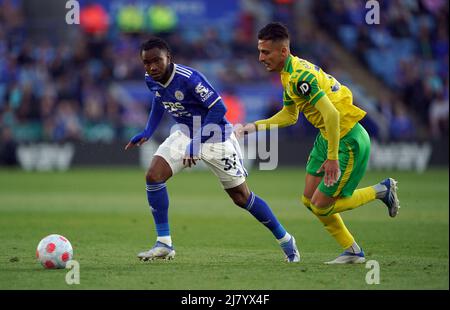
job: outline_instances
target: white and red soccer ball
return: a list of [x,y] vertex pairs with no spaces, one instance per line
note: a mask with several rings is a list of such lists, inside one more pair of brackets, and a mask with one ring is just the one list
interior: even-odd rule
[[71,244],[68,239],[60,235],[56,234],[52,234],[45,237],[39,242],[36,252],[36,257],[38,261],[42,264],[44,268],[49,269],[56,269],[65,268],[67,262],[71,260],[73,256],[73,249]]

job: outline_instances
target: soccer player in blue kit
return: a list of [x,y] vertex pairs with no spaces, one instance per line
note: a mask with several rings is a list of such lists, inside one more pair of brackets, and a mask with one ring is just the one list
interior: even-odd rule
[[300,262],[300,255],[297,249],[294,237],[289,234],[279,222],[265,201],[250,191],[246,183],[247,172],[243,166],[240,148],[231,124],[225,119],[226,108],[220,96],[201,73],[191,68],[173,62],[168,44],[160,38],[153,37],[141,45],[140,56],[146,72],[145,79],[148,88],[155,95],[146,128],[140,133],[131,138],[130,142],[125,146],[125,150],[141,145],[151,138],[165,111],[169,113],[180,126],[159,147],[155,153],[146,175],[147,198],[155,223],[157,235],[157,242],[150,250],[138,253],[140,260],[171,259],[176,255],[172,243],[168,219],[169,199],[165,181],[185,168],[196,164],[196,160],[203,160],[206,164],[219,179],[223,187],[236,205],[247,210],[273,233],[285,254],[286,262]]

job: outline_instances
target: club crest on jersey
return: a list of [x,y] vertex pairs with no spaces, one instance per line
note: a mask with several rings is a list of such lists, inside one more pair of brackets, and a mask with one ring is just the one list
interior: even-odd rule
[[175,91],[175,95],[174,93],[176,99],[180,101],[182,101],[184,98],[184,94],[180,91],[179,90]]
[[311,87],[309,83],[305,81],[302,82],[297,84],[297,89],[302,95],[307,96],[311,93]]
[[213,95],[213,92],[211,91],[200,82],[199,82],[195,88],[195,92],[200,95],[202,101],[204,102],[210,97]]

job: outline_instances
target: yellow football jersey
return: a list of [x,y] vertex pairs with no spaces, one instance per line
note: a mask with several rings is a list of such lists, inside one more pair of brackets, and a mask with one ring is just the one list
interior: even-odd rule
[[292,55],[290,55],[286,61],[285,67],[281,73],[281,79],[284,91],[283,96],[283,104],[286,105],[296,104],[298,111],[303,113],[308,121],[315,127],[319,129],[324,138],[327,139],[327,134],[325,128],[324,121],[320,113],[314,106],[317,101],[326,94],[340,114],[340,138],[344,136],[352,129],[354,125],[366,115],[365,111],[353,105],[353,99],[351,91],[345,86],[341,84],[332,76],[326,73],[318,66]]

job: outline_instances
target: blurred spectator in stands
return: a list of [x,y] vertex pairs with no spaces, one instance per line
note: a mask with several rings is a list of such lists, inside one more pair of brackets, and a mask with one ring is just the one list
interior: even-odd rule
[[423,19],[419,20],[419,30],[417,34],[418,40],[417,40],[419,55],[424,58],[429,59],[431,59],[433,55],[432,50],[432,44],[431,31],[430,26],[427,19]]
[[440,12],[445,5],[448,4],[448,1],[444,0],[421,0],[422,3],[425,8],[430,12],[436,15]]
[[47,90],[44,95],[40,100],[40,109],[39,113],[40,117],[40,121],[42,125],[42,139],[45,141],[53,141],[54,136],[54,126],[55,128],[54,118],[56,107],[56,96],[51,90]]
[[242,9],[253,17],[253,34],[255,33],[271,20],[272,14],[271,0],[242,0],[241,3]]
[[36,97],[32,90],[32,85],[30,84],[23,85],[21,95],[19,106],[16,111],[18,120],[24,123],[28,121],[35,121],[39,119],[39,105]]
[[356,55],[358,59],[361,63],[365,63],[365,57],[364,53],[369,50],[375,47],[373,43],[371,37],[370,39],[369,28],[365,25],[359,25],[357,29],[358,36],[356,40],[356,50],[357,54]]
[[395,140],[409,140],[414,138],[415,128],[413,122],[407,113],[403,103],[397,101],[393,104],[394,108],[394,115],[392,121],[390,122],[390,126],[391,138]]
[[80,118],[78,114],[78,104],[76,101],[64,100],[59,103],[57,107],[55,119],[55,126],[53,136],[55,141],[61,142],[68,141],[78,141],[82,139],[82,131],[81,122]]
[[449,98],[445,96],[443,91],[437,95],[435,99],[431,102],[429,112],[429,121],[431,129],[432,138],[437,140],[443,137],[448,139],[449,133]]
[[263,117],[265,119],[270,118],[279,112],[282,107],[282,102],[277,98],[271,98],[269,101],[269,103]]
[[7,127],[1,128],[0,126],[0,165],[12,166],[16,166],[18,163],[16,157],[17,144],[13,138],[13,134],[11,129]]
[[[389,32],[393,34],[392,35],[397,38],[406,38],[411,36],[409,20],[410,21],[412,17],[410,11],[404,8],[399,5],[396,5],[389,11],[387,19]],[[367,27],[361,27],[361,30],[368,29]]]
[[449,2],[444,0],[395,0],[387,2],[380,2],[380,11],[381,24],[372,26],[360,23],[365,20],[358,15],[364,8],[364,1],[346,1],[344,5],[339,1],[325,0],[314,2],[318,23],[335,36],[336,32],[344,46],[350,50],[357,53],[357,57],[375,74],[379,76],[393,92],[401,96],[408,108],[407,111],[396,111],[395,115],[416,114],[422,125],[429,125],[429,116],[430,103],[442,87],[442,80],[448,76],[449,69],[448,58],[448,26]]
[[233,33],[232,40],[230,43],[231,49],[234,55],[253,55],[256,49],[255,44],[254,45],[255,40],[254,38],[250,39],[248,37],[245,30],[237,28]]
[[380,113],[385,117],[387,122],[389,123],[392,121],[393,117],[392,98],[388,95],[390,94],[382,93],[380,96],[379,104],[378,105]]
[[227,46],[221,41],[217,31],[213,27],[206,29],[202,37],[203,47],[205,54],[203,58],[214,60],[224,59],[229,56],[227,52]]
[[[336,66],[339,62],[336,52],[329,48],[329,38],[321,33],[325,29],[357,57],[392,90],[407,109],[397,107],[396,99],[382,97],[369,103],[387,119],[400,120],[395,138],[402,138],[410,134],[411,113],[415,112],[422,124],[428,126],[434,136],[437,131],[434,120],[443,108],[441,97],[448,98],[448,51],[448,0],[396,0],[380,3],[382,24],[369,26],[364,23],[365,2],[356,0],[342,1],[328,0],[301,2],[305,11],[298,12],[299,2],[288,0],[239,0],[240,11],[231,34],[225,39],[219,27],[204,27],[193,36],[176,27],[176,16],[158,7],[165,1],[156,1],[150,6],[144,1],[125,2],[113,15],[98,4],[84,8],[96,8],[98,17],[76,29],[69,42],[59,41],[49,32],[48,39],[36,40],[28,36],[21,1],[11,0],[0,0],[0,125],[9,127],[16,141],[83,139],[98,139],[111,142],[111,137],[123,139],[134,126],[145,126],[148,103],[145,98],[132,98],[129,81],[134,80],[142,82],[143,71],[138,52],[140,43],[150,35],[159,32],[167,38],[173,50],[175,61],[200,68],[224,88],[262,82],[281,87],[278,75],[268,74],[258,62],[256,43],[256,31],[274,18],[291,25],[293,35],[297,33],[292,43],[293,53],[315,63],[350,87],[356,95],[358,81],[347,82],[343,74],[346,70]],[[309,24],[297,16],[307,16],[316,23]],[[303,128],[300,119],[298,128],[310,135],[309,128]],[[313,14],[306,12],[310,6],[315,10]],[[153,32],[147,32],[152,22]],[[92,87],[99,95],[92,95]],[[170,16],[163,20],[157,16]]]
[[295,13],[294,0],[273,0],[273,4],[274,4],[272,20],[280,22],[287,26],[290,31],[291,37],[297,37],[297,31]]

